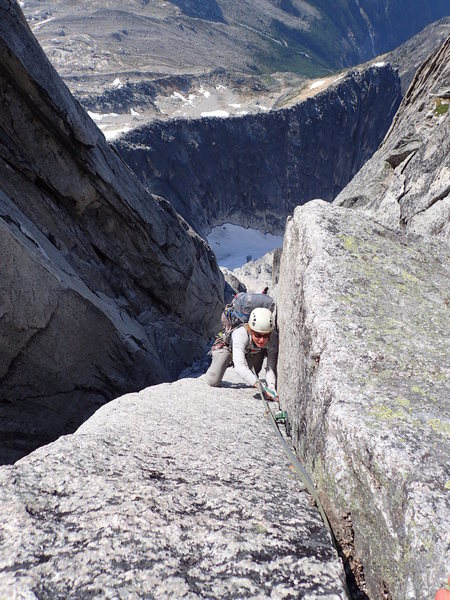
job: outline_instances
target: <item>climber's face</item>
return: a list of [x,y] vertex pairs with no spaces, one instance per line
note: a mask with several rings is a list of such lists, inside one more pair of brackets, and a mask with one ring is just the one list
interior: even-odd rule
[[256,332],[252,330],[251,333],[252,339],[255,345],[260,348],[264,348],[267,344],[268,342],[270,337],[270,333],[262,333]]

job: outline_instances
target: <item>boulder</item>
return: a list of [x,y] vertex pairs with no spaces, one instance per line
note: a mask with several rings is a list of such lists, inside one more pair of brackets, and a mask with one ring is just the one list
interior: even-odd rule
[[272,294],[272,267],[276,250],[272,250],[256,260],[248,262],[241,267],[234,269],[233,273],[237,278],[241,282],[247,287],[248,291],[257,292],[262,292],[266,286],[269,288],[269,294]]
[[232,271],[225,267],[219,267],[224,277],[225,282],[224,295],[224,300],[225,304],[230,303],[235,295],[239,292],[246,292],[247,290],[246,286],[240,281]]
[[101,404],[120,394],[173,378],[203,350],[206,340],[217,328],[223,303],[223,279],[212,251],[164,199],[151,195],[137,180],[58,77],[33,36],[16,2],[0,1],[0,243],[2,294],[0,300],[0,462],[12,461],[30,449],[74,428]]
[[363,212],[361,219],[367,215],[397,232],[405,231],[422,235],[431,235],[450,240],[450,120],[449,113],[450,91],[450,36],[419,69],[404,98],[391,127],[379,149],[338,196],[335,200],[336,204],[353,208]]
[[450,253],[447,243],[398,233],[378,223],[364,213],[317,200],[297,208],[286,229],[277,297],[280,332],[279,394],[292,426],[293,443],[313,476],[341,546],[348,555],[370,598],[429,599],[446,580],[450,561],[448,527],[450,510],[449,393],[450,369],[448,347],[450,324]]

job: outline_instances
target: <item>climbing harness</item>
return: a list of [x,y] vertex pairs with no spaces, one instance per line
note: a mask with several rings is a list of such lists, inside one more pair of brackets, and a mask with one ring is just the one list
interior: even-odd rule
[[[279,425],[283,423],[286,427],[286,432],[289,436],[289,423],[286,411],[280,410],[274,414],[270,407],[270,402],[264,398],[262,391],[262,386],[257,387],[260,396],[266,406],[265,413],[269,420],[275,432],[280,440],[284,450],[292,465],[307,490],[314,500],[324,523],[330,533],[333,544],[339,553],[339,547],[336,539],[319,497],[317,491],[311,478],[307,472],[287,443],[280,429]],[[255,376],[257,376],[254,369]]]

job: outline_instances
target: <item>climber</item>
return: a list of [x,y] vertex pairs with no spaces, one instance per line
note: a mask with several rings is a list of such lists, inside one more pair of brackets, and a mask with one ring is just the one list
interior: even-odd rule
[[[276,373],[278,350],[278,336],[274,328],[274,316],[268,308],[255,308],[251,313],[248,322],[239,326],[232,331],[229,343],[215,344],[212,349],[212,362],[205,376],[206,382],[211,386],[218,386],[222,379],[227,368],[233,362],[235,369],[245,382],[261,391],[267,400],[278,400],[276,389]],[[259,380],[257,376],[261,370],[265,356],[267,356],[266,375],[267,387]]]

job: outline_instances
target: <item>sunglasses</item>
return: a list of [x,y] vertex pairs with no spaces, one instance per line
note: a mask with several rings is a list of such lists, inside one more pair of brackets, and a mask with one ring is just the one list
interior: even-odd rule
[[252,330],[252,334],[257,338],[259,338],[268,339],[270,337],[270,333],[260,333],[253,331]]

